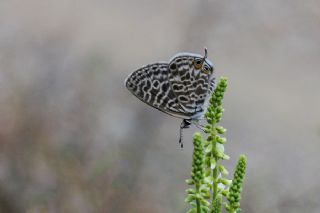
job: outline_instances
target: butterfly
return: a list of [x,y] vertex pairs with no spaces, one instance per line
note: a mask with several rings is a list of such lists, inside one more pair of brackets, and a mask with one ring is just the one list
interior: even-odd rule
[[182,148],[183,147],[182,138],[182,130],[189,127],[192,123],[198,126],[199,120],[203,119],[203,116],[206,110],[209,98],[215,87],[215,76],[213,63],[207,59],[207,50],[205,47],[205,55],[203,56],[191,53],[178,53],[171,58],[168,62],[160,62],[146,65],[131,73],[125,80],[125,85],[130,92],[143,102],[163,112],[175,117],[182,119],[180,127],[180,135],[179,142]]

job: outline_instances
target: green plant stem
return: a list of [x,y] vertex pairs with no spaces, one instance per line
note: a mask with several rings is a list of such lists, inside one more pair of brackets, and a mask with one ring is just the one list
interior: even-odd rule
[[217,180],[218,176],[218,167],[217,163],[218,160],[216,156],[216,123],[214,120],[211,125],[211,129],[212,145],[212,149],[211,154],[214,159],[216,163],[216,164],[213,170],[212,171],[212,175],[214,183],[213,182],[213,186],[212,193],[213,191],[212,198],[212,205],[215,201],[217,196],[218,188],[218,184]]
[[[200,198],[199,200],[198,195],[196,198],[197,213],[201,213],[201,207]],[[200,193],[200,186],[197,182],[195,189],[196,187],[196,195],[197,195]]]
[[214,180],[213,187],[213,191],[212,202],[213,204],[217,196],[218,182],[217,183],[218,172],[216,168],[218,167],[215,167],[213,171],[213,176]]

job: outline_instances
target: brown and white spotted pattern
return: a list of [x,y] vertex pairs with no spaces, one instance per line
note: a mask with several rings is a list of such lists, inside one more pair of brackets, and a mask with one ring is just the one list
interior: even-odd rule
[[137,97],[142,101],[164,112],[179,118],[188,119],[196,119],[200,117],[205,110],[205,102],[209,97],[215,86],[213,72],[213,66],[210,61],[200,55],[188,53],[178,54],[168,63],[156,63],[145,66],[135,71],[130,75],[128,77],[125,82],[126,87]]

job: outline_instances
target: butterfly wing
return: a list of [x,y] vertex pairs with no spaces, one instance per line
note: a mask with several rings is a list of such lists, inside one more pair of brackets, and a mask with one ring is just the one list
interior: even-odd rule
[[[196,58],[203,58],[202,56],[189,53],[184,54],[180,54],[172,59],[169,64],[169,80],[172,90],[177,98],[181,107],[184,109],[186,115],[190,116],[192,118],[197,118],[201,117],[206,109],[206,102],[214,88],[214,78],[209,74],[203,73],[201,69],[196,69],[194,65]],[[211,68],[208,63],[209,68]]]
[[142,101],[155,108],[166,113],[176,117],[183,118],[190,118],[184,115],[184,110],[180,105],[178,100],[174,93],[171,89],[170,84],[168,79],[169,71],[167,63],[156,63],[154,64],[147,65],[135,71],[126,79],[125,84],[129,91],[130,91],[138,98]]

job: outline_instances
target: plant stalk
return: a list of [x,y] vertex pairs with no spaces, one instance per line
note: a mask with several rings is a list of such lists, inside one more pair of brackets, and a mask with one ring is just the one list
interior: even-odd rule
[[213,159],[215,160],[216,164],[213,170],[212,171],[213,182],[212,197],[212,202],[210,203],[215,203],[216,197],[217,199],[218,188],[218,184],[217,180],[218,176],[218,160],[216,156],[216,133],[216,121],[213,121],[211,127],[212,146],[212,149],[211,154]]
[[[200,198],[199,200],[198,195],[196,198],[197,213],[201,213],[201,207]],[[196,187],[196,195],[197,195],[200,193],[200,186],[197,182]]]

